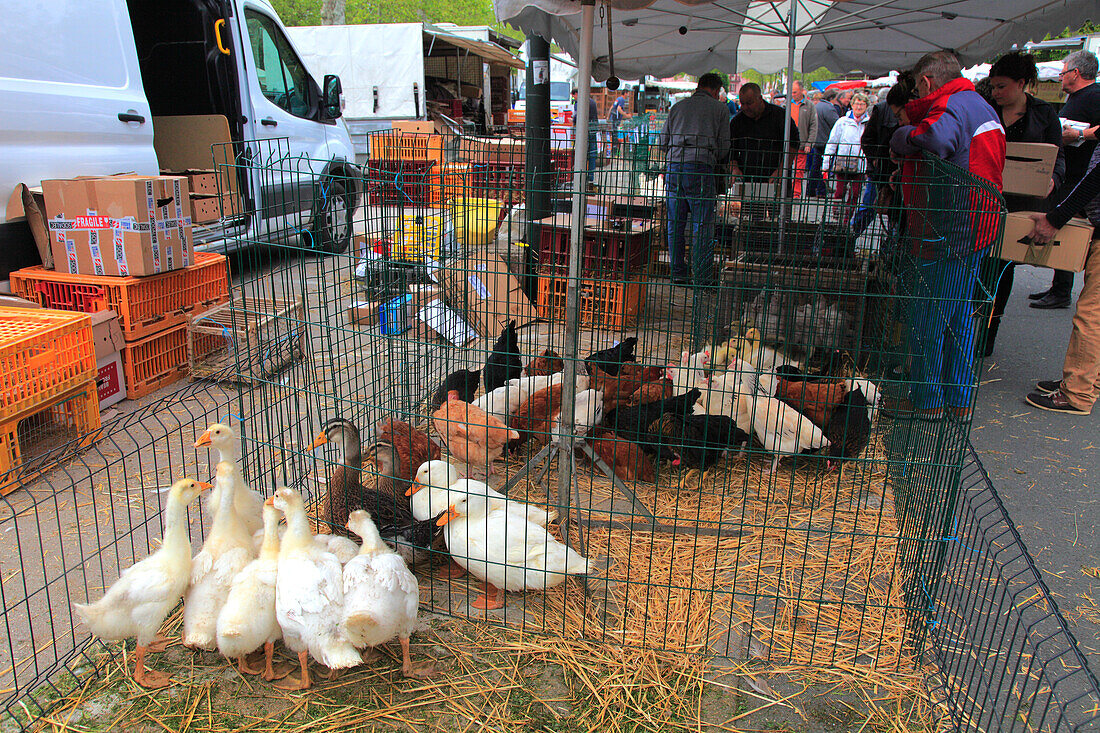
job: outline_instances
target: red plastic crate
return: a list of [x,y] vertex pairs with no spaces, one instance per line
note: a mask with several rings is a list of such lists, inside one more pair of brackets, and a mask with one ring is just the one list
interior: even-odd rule
[[[136,400],[180,379],[187,373],[189,361],[187,337],[187,324],[184,323],[125,346],[122,351],[123,368],[126,376],[127,398]],[[194,343],[195,357],[201,358],[219,346],[224,340],[211,336],[196,338]]]
[[[593,279],[583,279],[578,282],[578,306],[580,323],[585,326],[620,330],[635,324],[640,316],[645,302],[646,286],[644,282],[626,283]],[[567,278],[550,275],[540,275],[538,283],[538,297],[537,307],[539,317],[552,322],[561,322],[565,316]]]
[[443,200],[443,179],[441,171],[436,168],[436,161],[390,160],[370,160],[367,165],[366,182],[368,194],[368,204],[373,205],[387,203],[428,206],[439,206]]
[[574,150],[571,148],[552,148],[550,152],[551,154],[551,170],[555,175],[555,182],[560,185],[569,183],[572,179]]
[[81,384],[95,380],[97,369],[89,315],[27,308],[0,308],[0,421],[38,408]]
[[[614,231],[601,227],[586,226],[584,232],[581,268],[582,275],[613,275],[619,277],[629,277],[645,271],[650,258],[650,250],[659,239],[657,228],[646,223],[640,225],[631,221],[631,230]],[[556,218],[560,223],[552,224],[545,220],[539,224],[539,263],[543,271],[561,273],[567,270],[571,237],[568,217]]]
[[119,277],[76,275],[35,266],[11,273],[10,278],[13,293],[51,309],[91,313],[109,309],[118,313],[120,326],[126,341],[135,341],[185,322],[188,314],[203,311],[229,300],[228,260],[221,254],[196,252],[194,264],[182,269],[146,277]]
[[470,165],[469,182],[471,190],[470,196],[497,199],[509,204],[523,202],[525,183],[525,174],[523,166],[504,163],[487,163],[477,162]]

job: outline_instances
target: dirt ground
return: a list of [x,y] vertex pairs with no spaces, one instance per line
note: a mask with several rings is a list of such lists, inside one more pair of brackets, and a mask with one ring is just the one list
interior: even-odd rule
[[159,692],[136,687],[123,670],[123,655],[103,653],[103,675],[66,697],[41,724],[44,731],[316,731],[345,730],[471,731],[745,731],[929,731],[937,729],[917,674],[714,665],[701,658],[530,634],[442,617],[426,618],[424,630],[413,637],[413,658],[433,661],[439,674],[428,680],[404,679],[400,673],[400,652],[396,642],[383,650],[383,657],[328,681],[315,674],[316,687],[306,692],[286,693],[255,677],[243,677],[232,664],[213,653],[192,653],[176,643],[150,665],[173,674],[175,685]]

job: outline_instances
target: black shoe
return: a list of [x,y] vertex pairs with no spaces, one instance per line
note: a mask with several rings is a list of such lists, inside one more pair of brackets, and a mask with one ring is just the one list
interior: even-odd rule
[[1060,390],[1061,384],[1061,380],[1051,380],[1049,381],[1038,381],[1036,384],[1037,391],[1043,394],[1049,395]]
[[1037,408],[1050,411],[1079,416],[1085,416],[1090,414],[1091,410],[1082,410],[1071,405],[1063,393],[1060,389],[1050,394],[1044,394],[1037,392],[1033,392],[1027,395],[1026,402]]
[[1069,309],[1071,302],[1070,296],[1059,296],[1049,292],[1046,296],[1029,304],[1029,307],[1036,309]]
[[672,283],[676,285],[686,286],[690,286],[692,283],[691,277],[687,275],[682,275],[672,274],[670,277]]
[[1039,300],[1045,297],[1051,292],[1049,288],[1046,290],[1032,293],[1028,295],[1028,300]]

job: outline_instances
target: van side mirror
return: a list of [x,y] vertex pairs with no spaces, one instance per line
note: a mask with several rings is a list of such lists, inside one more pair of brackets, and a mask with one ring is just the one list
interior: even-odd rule
[[341,117],[343,108],[342,84],[338,75],[329,74],[324,76],[321,109],[322,117],[326,119],[336,119]]

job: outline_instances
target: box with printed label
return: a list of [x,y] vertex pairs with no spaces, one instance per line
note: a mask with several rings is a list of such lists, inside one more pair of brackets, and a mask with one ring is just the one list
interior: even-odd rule
[[126,397],[126,383],[121,351],[113,353],[97,361],[97,374],[96,383],[99,405],[101,411],[119,402]]
[[120,176],[46,180],[42,183],[47,222],[55,269],[75,274],[118,276],[145,276],[183,268],[194,262],[187,178],[177,176]]
[[500,256],[489,256],[482,260],[471,259],[460,266],[450,266],[440,269],[437,276],[449,303],[461,313],[480,335],[495,339],[511,320],[515,320],[518,328],[536,320],[538,316],[534,307]]

